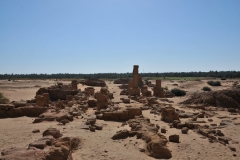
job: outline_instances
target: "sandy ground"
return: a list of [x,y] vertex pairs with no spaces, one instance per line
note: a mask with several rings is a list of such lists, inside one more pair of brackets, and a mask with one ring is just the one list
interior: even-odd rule
[[[128,159],[131,160],[151,160],[155,159],[148,156],[137,149],[145,143],[141,140],[134,137],[121,140],[112,140],[111,137],[118,131],[130,127],[126,126],[122,127],[121,122],[117,122],[97,120],[97,123],[103,123],[104,125],[103,130],[92,132],[80,128],[83,119],[76,119],[64,126],[58,124],[58,122],[45,122],[33,124],[32,122],[34,118],[24,117],[17,118],[10,118],[0,119],[0,151],[7,148],[14,147],[27,147],[28,144],[42,137],[42,132],[49,127],[54,127],[60,130],[63,136],[69,136],[81,138],[81,146],[73,154],[74,160],[111,160],[109,159],[124,160]],[[235,141],[230,141],[230,144],[236,148],[236,152],[231,151],[228,147],[229,146],[218,143],[209,143],[208,139],[191,130],[189,130],[188,134],[182,134],[180,129],[170,128],[168,124],[160,120],[160,116],[158,115],[150,114],[150,110],[143,111],[143,116],[150,118],[151,123],[159,124],[159,127],[166,126],[168,132],[164,134],[167,137],[172,134],[180,134],[180,143],[173,143],[169,142],[167,145],[172,152],[173,157],[170,159],[189,160],[195,159],[212,160],[216,159],[219,160],[232,160],[240,159],[239,150],[240,152],[240,125],[234,125],[233,122],[240,122],[240,115],[229,115],[229,112],[223,111],[217,111],[217,115],[226,115],[230,118],[224,118],[232,121],[232,123],[225,128],[221,129],[225,136],[232,138]],[[3,80],[5,81],[0,81],[0,92],[1,92],[12,101],[32,99],[39,87],[47,87],[55,84],[57,81],[41,80],[30,81],[20,80],[15,82]],[[190,95],[195,92],[202,92],[201,88],[204,86],[208,86],[206,80],[198,81],[186,81],[182,82],[178,81],[166,81],[161,82],[163,87],[167,86],[170,89],[175,88],[174,84],[178,84],[178,87],[187,91],[187,96],[180,98],[171,98],[170,100],[174,101],[173,106],[178,109],[184,110],[187,112],[199,112],[200,110],[186,108],[177,103],[186,99]],[[125,96],[120,96],[120,90],[117,85],[107,80],[107,84],[110,91],[114,93],[114,102],[120,102],[120,98]],[[210,87],[214,90],[219,90],[231,87],[233,81],[223,81],[221,87]],[[216,116],[212,117],[214,123],[219,124],[221,120]],[[89,109],[85,115],[93,113],[93,109]],[[31,133],[35,129],[40,129],[40,133]],[[208,123],[203,124],[201,125],[210,124],[206,118],[200,118]],[[87,86],[78,85],[78,88],[83,89]],[[96,91],[100,89],[100,87],[95,87]],[[124,106],[124,104],[120,103],[119,106]],[[65,81],[63,83],[69,83],[71,82]],[[132,106],[136,103],[132,101]],[[180,120],[184,121],[187,119],[182,119]],[[236,153],[236,157],[232,156]]]

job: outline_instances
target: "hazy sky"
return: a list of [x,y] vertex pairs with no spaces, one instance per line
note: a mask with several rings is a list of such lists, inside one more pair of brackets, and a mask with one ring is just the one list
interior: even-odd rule
[[240,70],[240,0],[75,0],[0,0],[0,74],[9,73],[84,73],[132,72],[133,65],[138,64],[140,72],[166,72],[224,70]]

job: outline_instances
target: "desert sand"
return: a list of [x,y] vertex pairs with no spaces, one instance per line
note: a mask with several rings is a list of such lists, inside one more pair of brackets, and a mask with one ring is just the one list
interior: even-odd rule
[[[122,122],[106,121],[97,119],[97,122],[103,124],[103,129],[93,132],[84,129],[80,129],[80,125],[88,114],[93,114],[95,110],[89,108],[83,115],[71,122],[64,125],[59,125],[59,122],[53,121],[44,121],[40,123],[32,123],[35,117],[30,117],[4,118],[0,119],[0,151],[7,148],[16,147],[22,147],[27,148],[28,144],[42,137],[42,132],[50,127],[58,129],[64,136],[77,137],[81,140],[80,145],[77,150],[73,152],[72,156],[74,160],[127,160],[144,160],[148,159],[151,160],[155,159],[138,150],[144,145],[144,141],[135,137],[130,137],[125,139],[113,140],[111,138],[117,131],[125,129],[131,130],[128,125],[122,126]],[[170,128],[169,124],[160,120],[162,115],[150,114],[150,110],[143,110],[142,112],[144,117],[148,117],[152,123],[157,124],[161,127],[166,126],[167,132],[162,134],[168,138],[170,135],[175,134],[179,135],[180,139],[180,143],[167,142],[167,146],[171,151],[173,160],[193,159],[214,160],[239,159],[240,143],[240,124],[240,114],[231,115],[227,110],[220,110],[214,111],[214,116],[210,117],[213,121],[209,122],[207,117],[198,119],[206,122],[199,125],[209,125],[214,124],[219,125],[222,120],[230,120],[230,123],[221,128],[224,135],[231,138],[228,145],[217,142],[210,143],[206,137],[193,130],[189,130],[187,134],[182,134],[180,129]],[[38,89],[41,87],[48,87],[54,85],[57,81],[47,80],[20,80],[14,81],[0,80],[0,91],[8,98],[12,101],[28,100],[34,98]],[[178,88],[180,88],[187,91],[187,95],[182,97],[177,97],[169,98],[167,99],[174,102],[170,104],[175,108],[186,112],[197,113],[203,111],[200,109],[186,107],[186,105],[178,103],[189,98],[194,92],[204,92],[201,90],[203,86],[207,86],[207,80],[195,81],[180,81],[176,80],[172,81],[166,80],[162,80],[162,87],[168,87],[169,90],[176,87],[172,84],[178,84]],[[118,88],[119,84],[113,84],[113,81],[106,81],[109,90],[114,96],[113,102],[119,102],[119,106],[125,106],[119,98],[127,98],[127,95],[120,95],[121,89]],[[235,80],[226,80],[221,82],[223,86],[215,87],[210,87],[214,90],[221,90],[231,88],[233,83]],[[78,89],[84,90],[88,86],[80,84],[78,84]],[[136,101],[131,100],[131,105],[143,105]],[[35,129],[39,129],[40,133],[31,133]],[[229,146],[235,147],[236,151],[230,150]],[[168,102],[159,100],[159,103],[168,104]],[[65,84],[72,83],[69,81],[60,81]],[[95,87],[95,92],[99,91],[101,87]],[[180,118],[183,122],[190,118]],[[226,116],[224,119],[216,118],[220,116]],[[155,83],[153,79],[151,83]]]

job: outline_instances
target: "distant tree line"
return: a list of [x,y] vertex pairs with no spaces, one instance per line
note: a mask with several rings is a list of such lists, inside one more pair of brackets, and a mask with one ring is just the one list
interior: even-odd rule
[[[104,78],[108,79],[125,78],[130,78],[132,77],[132,73],[104,73],[84,74],[71,74],[67,73],[47,74],[38,74],[32,73],[34,74],[0,74],[0,79],[63,79],[67,78],[82,79],[86,79],[91,78],[95,79]],[[175,72],[155,73],[140,73],[142,77],[203,77],[228,78],[240,78],[240,71],[210,71],[208,72]]]

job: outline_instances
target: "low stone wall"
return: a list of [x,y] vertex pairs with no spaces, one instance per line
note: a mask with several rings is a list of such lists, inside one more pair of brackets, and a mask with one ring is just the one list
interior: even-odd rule
[[63,90],[56,88],[58,89],[45,88],[41,88],[37,91],[36,95],[41,95],[45,93],[49,93],[49,96],[51,100],[58,100],[58,99],[62,100],[66,100],[66,96],[69,95],[75,95],[80,91],[76,90]]
[[133,107],[131,108],[129,108],[125,110],[122,110],[110,112],[103,112],[102,115],[103,113],[102,119],[105,120],[120,121],[126,121],[135,117],[135,116],[142,115],[142,111],[141,108]]
[[8,104],[0,104],[0,118],[9,118],[25,116],[32,117],[36,117],[38,116],[47,110],[47,107],[39,107],[29,106],[14,108],[14,105]]

